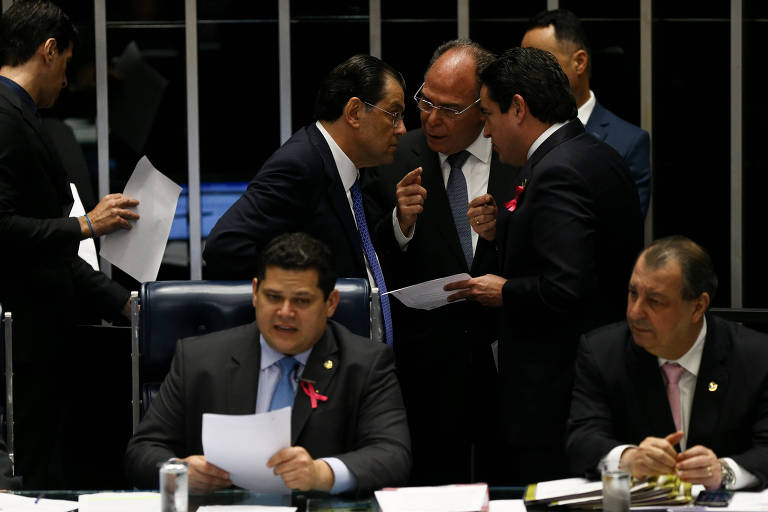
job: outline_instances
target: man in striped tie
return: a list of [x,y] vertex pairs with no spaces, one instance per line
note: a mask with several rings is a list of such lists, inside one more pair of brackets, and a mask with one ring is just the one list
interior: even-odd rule
[[603,458],[610,465],[620,464],[638,478],[663,474],[676,474],[684,481],[703,485],[708,489],[761,489],[768,486],[768,336],[706,313],[718,286],[710,258],[702,248],[687,238],[676,236],[656,240],[638,257],[629,284],[626,321],[601,328],[583,336],[578,358],[569,425],[568,454],[574,473],[594,473]]

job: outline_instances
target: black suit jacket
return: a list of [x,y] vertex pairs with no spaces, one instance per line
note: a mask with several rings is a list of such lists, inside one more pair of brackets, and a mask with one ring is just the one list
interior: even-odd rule
[[52,348],[62,340],[62,333],[73,324],[78,307],[84,307],[108,318],[118,316],[129,295],[128,291],[93,269],[77,255],[81,235],[78,219],[68,217],[73,201],[66,173],[53,146],[45,134],[39,117],[10,90],[0,82],[0,220],[0,300],[6,309],[14,313],[15,359],[39,362],[52,356]]
[[[489,344],[497,339],[499,309],[483,307],[474,302],[459,302],[428,311],[407,308],[396,300],[391,300],[393,322],[397,329],[395,350],[413,437],[414,455],[414,484],[432,484],[468,481],[470,477],[469,444],[473,438],[488,437],[488,430],[493,424],[490,414],[495,408],[493,401],[496,373]],[[404,253],[397,247],[391,252],[392,245],[377,246],[377,254],[386,255],[385,276],[392,289],[467,271],[474,276],[499,272],[496,245],[479,238],[471,270],[467,267],[449,205],[438,154],[429,148],[423,130],[409,131],[400,141],[393,164],[368,170],[363,174],[369,220],[377,224],[377,233],[393,230],[392,211],[396,205],[395,192],[397,182],[416,167],[422,166],[422,185],[427,191],[424,210],[418,217],[413,238]],[[513,187],[519,169],[501,164],[493,152],[487,191],[498,199],[506,196]],[[435,393],[432,387],[423,385],[425,381],[450,384],[451,393]],[[448,442],[455,454],[447,460],[442,455]],[[480,413],[485,421],[475,421]],[[389,240],[381,234],[378,240]]]
[[[497,225],[497,240],[501,253],[501,275],[508,279],[503,288],[503,324],[500,347],[500,377],[505,395],[502,403],[506,435],[513,445],[530,453],[530,460],[521,460],[523,478],[529,482],[559,476],[556,471],[565,469],[564,436],[569,407],[574,362],[579,335],[598,326],[622,319],[626,301],[626,289],[633,263],[642,245],[642,222],[636,189],[620,156],[611,148],[585,132],[577,118],[558,129],[533,154],[521,171],[520,184],[525,186],[512,213],[502,208]],[[536,456],[534,451],[549,451],[549,458]],[[512,200],[511,194],[501,201]]]
[[218,221],[208,237],[203,255],[208,267],[208,277],[223,279],[250,279],[254,277],[259,253],[268,242],[277,235],[288,232],[303,231],[326,243],[334,252],[339,277],[367,277],[361,240],[338,171],[327,143],[316,126],[312,124],[299,130],[268,159],[252,180],[246,191]]
[[[598,463],[612,448],[622,444],[640,444],[646,436],[664,437],[676,430],[657,358],[635,344],[625,321],[595,330],[583,337],[580,344],[568,431],[568,454],[571,468],[576,474],[594,473]],[[687,446],[703,445],[713,450],[718,457],[732,457],[738,464],[758,478],[760,489],[768,487],[768,336],[708,314],[706,337],[692,405]]]
[[[292,444],[304,447],[313,458],[337,456],[356,477],[358,492],[403,484],[407,479],[410,467],[410,445],[405,412],[395,372],[391,349],[355,335],[339,324],[329,320],[324,337],[314,346],[301,377],[315,382],[316,388],[329,398],[312,409],[308,398],[299,388],[293,405],[291,427]],[[201,431],[203,413],[234,414],[253,414],[255,410],[260,368],[259,330],[254,323],[200,337],[180,341],[169,373],[136,434],[129,443],[126,455],[127,474],[131,482],[139,488],[156,488],[158,484],[157,463],[172,457],[183,457],[203,453]],[[334,363],[330,369],[323,363],[329,360]]]

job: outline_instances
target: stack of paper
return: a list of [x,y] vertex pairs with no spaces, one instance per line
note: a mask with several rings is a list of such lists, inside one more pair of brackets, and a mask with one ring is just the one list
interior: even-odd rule
[[[571,478],[530,485],[526,491],[525,500],[526,506],[564,506],[577,509],[600,509],[602,505],[602,481],[592,482],[579,478]],[[692,501],[692,485],[681,481],[673,475],[656,476],[633,485],[630,490],[632,507],[653,506],[671,506],[684,505]]]
[[384,489],[374,492],[381,512],[467,512],[488,511],[489,505],[488,488],[486,484],[470,484],[464,485],[453,485],[430,487],[413,487]]
[[3,492],[0,492],[0,510],[4,511],[25,512],[67,512],[77,510],[78,504],[73,501],[58,500],[41,498],[26,497]]
[[156,512],[160,510],[161,505],[160,498],[160,494],[156,492],[104,492],[102,493],[88,494],[80,495],[78,500],[79,512]]

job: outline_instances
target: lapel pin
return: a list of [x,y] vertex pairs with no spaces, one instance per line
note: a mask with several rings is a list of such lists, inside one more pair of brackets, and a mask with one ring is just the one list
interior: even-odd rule
[[334,364],[332,360],[326,360],[323,364],[324,368],[328,370],[332,369]]
[[718,389],[718,385],[716,382],[712,381],[711,381],[708,386],[708,391],[713,392],[717,390]]

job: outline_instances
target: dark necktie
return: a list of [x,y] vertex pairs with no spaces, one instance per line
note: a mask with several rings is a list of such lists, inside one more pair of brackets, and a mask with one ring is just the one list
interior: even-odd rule
[[356,181],[350,189],[353,205],[353,209],[358,229],[362,242],[365,255],[372,275],[379,292],[384,326],[385,334],[385,340],[388,345],[392,346],[392,327],[390,311],[389,297],[385,294],[387,290],[383,275],[371,241],[364,213],[362,195],[359,186],[359,180]]
[[471,269],[473,260],[472,239],[471,228],[467,217],[468,205],[468,196],[466,180],[462,171],[462,166],[470,155],[468,151],[464,150],[451,155],[447,159],[450,166],[450,172],[446,188],[447,196],[461,246],[464,254],[468,269]]
[[292,407],[294,399],[295,393],[292,380],[292,375],[295,368],[299,363],[292,356],[285,356],[277,362],[281,372],[281,376],[273,393],[269,409],[271,411],[281,409],[285,407]]

